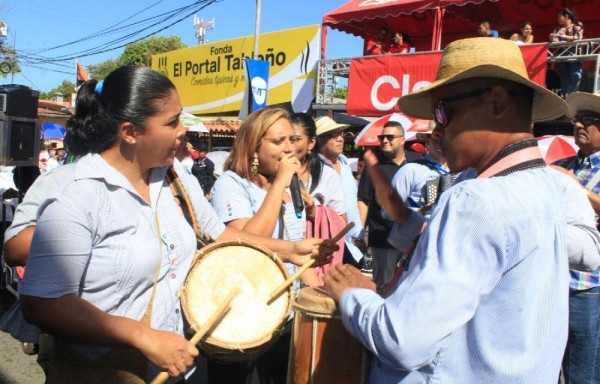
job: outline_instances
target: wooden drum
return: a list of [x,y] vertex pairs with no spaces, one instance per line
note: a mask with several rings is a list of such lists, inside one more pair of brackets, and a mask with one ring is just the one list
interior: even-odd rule
[[341,384],[358,384],[365,383],[368,378],[368,371],[370,367],[370,358],[367,352],[345,329],[337,311],[336,303],[318,288],[302,288],[293,305],[295,313],[292,342],[288,374],[288,384],[328,384],[332,383]]
[[291,286],[273,302],[267,305],[271,293],[288,278],[288,273],[283,263],[276,255],[260,245],[241,240],[212,243],[198,252],[186,279],[181,297],[183,313],[191,328],[197,330],[203,325],[233,290],[238,289],[239,293],[232,301],[230,310],[208,335],[201,340],[198,346],[204,355],[214,360],[224,362],[239,362],[249,360],[265,351],[280,335],[290,315],[293,290]]

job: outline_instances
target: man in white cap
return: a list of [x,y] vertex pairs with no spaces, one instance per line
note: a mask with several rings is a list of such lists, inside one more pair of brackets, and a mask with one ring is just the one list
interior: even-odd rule
[[358,209],[357,194],[357,186],[351,169],[348,163],[348,159],[343,155],[344,143],[343,131],[351,127],[346,124],[340,124],[336,122],[331,118],[327,116],[323,116],[315,119],[318,148],[320,158],[324,165],[333,169],[340,177],[347,209],[347,219],[348,223],[353,222],[354,226],[350,232],[346,235],[344,254],[344,263],[359,264],[363,256],[362,251],[353,243],[357,240],[362,240],[364,236],[364,232],[362,227]]
[[[563,364],[563,371],[568,383],[600,383],[600,270],[588,272],[571,269],[569,308],[569,336]],[[554,163],[578,181],[584,189],[590,202],[596,213],[600,213],[600,93],[593,94],[582,92],[576,92],[569,95],[566,100],[570,107],[573,118],[575,143],[579,146],[580,152],[575,156]]]
[[435,120],[445,158],[452,173],[473,168],[477,178],[460,182],[442,194],[420,239],[407,271],[389,297],[383,298],[373,291],[373,284],[349,266],[337,266],[325,279],[326,285],[339,304],[342,320],[349,331],[375,355],[370,378],[371,383],[557,383],[567,337],[568,319],[568,264],[565,234],[567,225],[563,206],[565,181],[575,184],[564,175],[546,166],[531,131],[531,121],[551,120],[564,116],[568,110],[566,103],[552,92],[530,81],[519,48],[510,41],[490,38],[476,38],[456,41],[448,45],[443,53],[436,79],[432,84],[400,99],[399,104],[403,112],[415,117]]

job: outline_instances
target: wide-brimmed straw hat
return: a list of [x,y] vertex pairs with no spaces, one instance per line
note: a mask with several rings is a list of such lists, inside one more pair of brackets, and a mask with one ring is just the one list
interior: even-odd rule
[[416,135],[417,140],[424,141],[426,141],[430,137],[432,133],[435,128],[436,124],[433,120],[429,120],[428,129],[428,131],[426,132],[417,132]]
[[455,41],[444,49],[435,81],[428,86],[400,98],[399,103],[401,111],[414,117],[430,119],[434,116],[431,106],[431,91],[452,83],[471,78],[484,78],[505,79],[531,88],[534,92],[532,111],[532,121],[545,121],[560,118],[568,113],[568,107],[565,101],[547,89],[529,80],[525,64],[520,49],[512,41],[494,38],[477,37]]
[[343,130],[350,127],[350,125],[344,124],[340,124],[336,122],[328,116],[322,116],[315,119],[316,129],[316,136],[320,136],[332,131],[339,129]]
[[578,111],[590,111],[600,113],[600,92],[595,93],[579,92],[576,92],[569,94],[566,100],[570,108],[570,116],[575,116]]

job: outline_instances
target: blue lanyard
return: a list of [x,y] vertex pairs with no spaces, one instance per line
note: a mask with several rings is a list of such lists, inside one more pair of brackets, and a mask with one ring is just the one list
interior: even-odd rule
[[445,169],[438,163],[437,163],[430,158],[429,157],[425,157],[422,161],[426,162],[429,167],[435,169],[440,175],[444,175],[448,173],[449,173],[449,171]]

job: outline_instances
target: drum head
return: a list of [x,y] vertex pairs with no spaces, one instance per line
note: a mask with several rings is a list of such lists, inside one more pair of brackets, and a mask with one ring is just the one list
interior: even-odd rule
[[317,317],[333,318],[339,315],[335,301],[324,292],[322,288],[314,287],[307,287],[300,290],[298,296],[293,304],[294,310]]
[[238,288],[238,294],[232,302],[230,310],[211,332],[209,337],[201,342],[200,347],[210,356],[215,353],[218,355],[227,354],[235,355],[231,358],[219,358],[226,361],[239,361],[239,355],[276,339],[288,319],[291,308],[291,297],[293,290],[292,286],[272,303],[267,305],[270,295],[288,276],[286,269],[281,260],[263,247],[244,241],[214,243],[204,248],[198,255],[186,279],[182,297],[182,307],[188,323],[195,329],[199,329],[233,290]]

